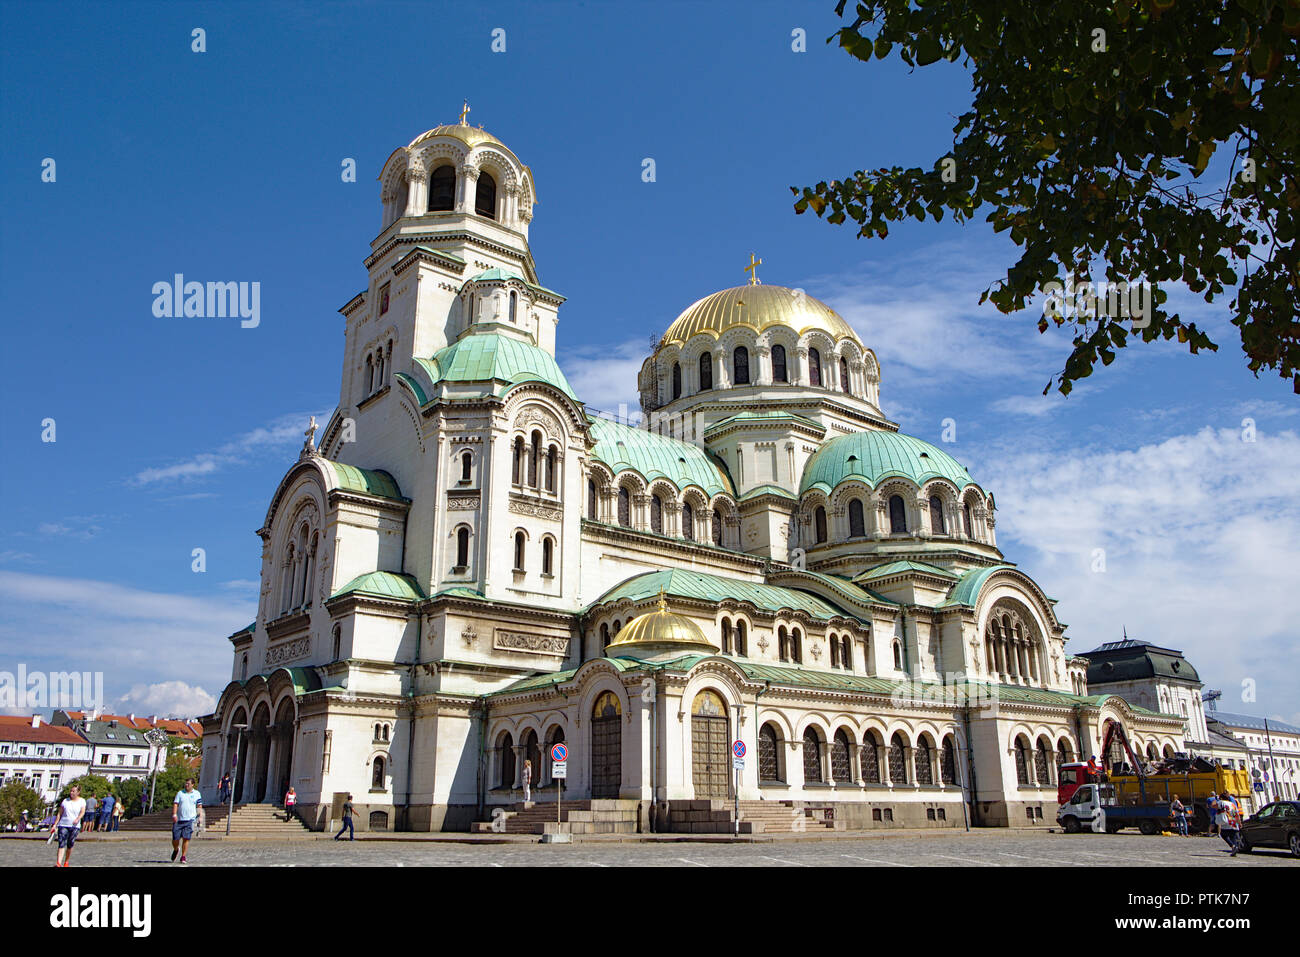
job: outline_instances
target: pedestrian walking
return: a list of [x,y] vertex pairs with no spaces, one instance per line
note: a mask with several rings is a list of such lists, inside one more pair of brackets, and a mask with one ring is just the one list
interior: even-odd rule
[[56,855],[56,867],[68,867],[70,856],[86,812],[87,801],[80,797],[79,786],[74,784],[69,788],[69,796],[61,802],[58,816],[51,832],[57,832],[58,848]]
[[124,817],[124,801],[118,800],[114,806],[113,815],[111,823],[111,830],[115,832],[119,831],[121,822]]
[[343,805],[342,812],[342,824],[339,831],[335,836],[334,840],[340,840],[345,830],[349,832],[349,840],[355,840],[355,835],[353,819],[354,811],[354,806],[352,802],[352,795],[348,794]]
[[525,803],[529,802],[531,798],[532,765],[530,759],[525,759],[522,772],[523,798]]
[[176,861],[178,851],[180,855],[180,863],[187,864],[188,848],[195,826],[202,827],[202,800],[200,792],[194,788],[193,778],[185,780],[183,789],[177,792],[173,805],[172,862]]
[[1237,856],[1240,849],[1240,809],[1234,796],[1229,793],[1224,795],[1221,801],[1221,806],[1226,820],[1220,827],[1221,835],[1226,831],[1225,839],[1231,848],[1230,856]]
[[28,829],[28,816],[29,812],[27,810],[23,810],[20,815],[20,819],[17,826],[17,831],[20,833],[25,833]]
[[219,800],[221,804],[227,803],[230,795],[230,776],[227,772],[221,779],[219,787]]
[[284,804],[286,816],[286,822],[290,821],[295,816],[295,812],[297,797],[295,789],[290,785],[284,797]]
[[1186,807],[1182,803],[1179,797],[1175,795],[1170,807],[1170,813],[1174,821],[1179,834],[1184,837],[1189,837]]
[[97,824],[97,830],[108,832],[111,828],[112,817],[117,800],[111,792],[110,793],[104,797],[100,803]]
[[87,831],[94,831],[97,818],[98,801],[92,792],[86,797],[85,802],[84,829]]

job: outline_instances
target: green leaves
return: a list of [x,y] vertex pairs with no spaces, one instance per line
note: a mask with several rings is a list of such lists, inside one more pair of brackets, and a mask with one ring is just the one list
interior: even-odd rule
[[[1300,136],[1300,0],[1200,0],[1115,0],[1108,4],[1066,0],[1049,4],[1027,0],[863,0],[838,36],[842,47],[862,60],[896,56],[916,68],[967,52],[974,104],[954,125],[955,176],[943,177],[939,159],[924,168],[878,168],[843,181],[794,190],[796,213],[811,211],[833,223],[856,222],[859,236],[886,237],[889,225],[906,218],[939,220],[948,209],[961,221],[978,214],[1019,246],[1020,258],[982,297],[1007,314],[1026,309],[1047,279],[1104,264],[1111,281],[1147,279],[1157,285],[1149,325],[1138,331],[1104,316],[1079,324],[1071,355],[1055,382],[1062,394],[1130,343],[1177,339],[1192,353],[1217,347],[1203,331],[1166,311],[1163,285],[1180,281],[1212,303],[1227,300],[1250,370],[1273,369],[1300,390],[1300,254],[1296,249],[1300,201],[1297,167]],[[1034,317],[1040,332],[1054,325],[1045,317]],[[1249,179],[1243,179],[1245,157],[1251,160]]]

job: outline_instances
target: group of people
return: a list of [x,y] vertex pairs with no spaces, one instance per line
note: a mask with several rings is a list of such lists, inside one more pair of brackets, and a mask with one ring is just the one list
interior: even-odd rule
[[110,793],[101,799],[89,794],[85,799],[86,805],[84,831],[117,831],[124,816],[125,809],[123,802]]
[[[1221,794],[1212,791],[1206,801],[1206,808],[1211,817],[1211,825],[1230,847],[1230,856],[1236,856],[1240,848],[1241,809],[1235,797],[1226,791]],[[1170,816],[1178,833],[1185,837],[1189,836],[1188,807],[1182,803],[1178,796],[1174,796],[1170,806]]]
[[[82,799],[79,786],[72,784],[67,797],[62,800],[50,828],[49,843],[57,840],[56,867],[67,867],[78,836],[85,830],[116,830],[115,822],[120,821],[122,814],[121,802],[111,796],[99,801],[92,795]],[[188,848],[196,826],[200,829],[204,826],[201,793],[195,788],[193,779],[187,779],[182,790],[178,791],[173,802],[172,861],[176,861],[178,853],[182,864],[188,863]],[[100,827],[100,819],[113,823],[113,827]]]

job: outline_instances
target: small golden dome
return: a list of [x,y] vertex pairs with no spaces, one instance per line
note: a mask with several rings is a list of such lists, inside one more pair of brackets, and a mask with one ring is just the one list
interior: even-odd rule
[[703,332],[717,338],[733,327],[746,327],[758,332],[775,325],[788,326],[800,334],[811,329],[819,329],[836,341],[846,337],[861,345],[861,341],[848,323],[827,305],[799,290],[778,286],[751,284],[718,291],[699,300],[681,313],[664,335],[661,344],[682,343]]
[[660,651],[695,652],[705,654],[717,654],[719,647],[708,640],[698,625],[688,618],[668,611],[665,595],[661,591],[658,610],[637,616],[626,624],[608,646],[607,653],[613,655],[621,654],[652,653]]
[[423,133],[417,137],[408,145],[408,149],[412,148],[423,142],[442,136],[454,137],[472,148],[483,143],[491,143],[497,145],[504,146],[501,141],[481,128],[458,124],[448,124],[436,127]]

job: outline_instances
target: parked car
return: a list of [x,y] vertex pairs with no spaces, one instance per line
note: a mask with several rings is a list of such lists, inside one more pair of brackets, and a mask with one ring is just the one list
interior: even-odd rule
[[1293,856],[1300,858],[1300,801],[1282,801],[1268,804],[1242,823],[1240,835],[1240,849],[1245,853],[1256,847],[1277,847],[1289,849]]

